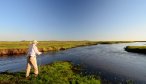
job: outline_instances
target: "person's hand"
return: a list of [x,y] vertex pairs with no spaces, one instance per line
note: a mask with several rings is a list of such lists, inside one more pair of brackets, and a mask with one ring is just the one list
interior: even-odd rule
[[43,52],[39,52],[39,55],[43,54],[41,53]]

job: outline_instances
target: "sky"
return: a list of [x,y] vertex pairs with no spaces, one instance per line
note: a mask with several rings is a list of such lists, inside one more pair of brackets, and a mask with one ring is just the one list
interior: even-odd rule
[[146,0],[0,0],[0,41],[10,41],[33,40],[83,40],[106,41],[112,41],[110,40],[119,41],[128,41],[126,40],[134,41],[132,40],[142,41],[146,40]]

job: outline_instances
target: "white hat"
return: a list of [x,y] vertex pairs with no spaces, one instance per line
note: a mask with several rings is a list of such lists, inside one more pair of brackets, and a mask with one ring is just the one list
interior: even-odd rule
[[32,42],[33,44],[37,44],[38,43],[37,40],[33,40]]

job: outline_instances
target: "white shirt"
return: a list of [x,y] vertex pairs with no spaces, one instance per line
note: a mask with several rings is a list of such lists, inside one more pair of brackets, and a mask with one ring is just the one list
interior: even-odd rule
[[29,47],[27,54],[27,56],[36,56],[36,54],[39,55],[42,53],[38,51],[38,49],[35,44],[31,44]]

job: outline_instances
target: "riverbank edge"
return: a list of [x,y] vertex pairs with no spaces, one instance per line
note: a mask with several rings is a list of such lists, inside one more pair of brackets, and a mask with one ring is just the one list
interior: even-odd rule
[[139,53],[146,54],[146,46],[127,46],[123,49],[126,49],[124,50],[128,52]]

